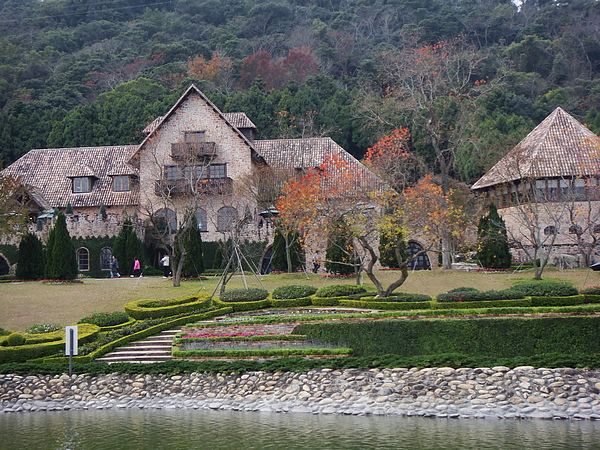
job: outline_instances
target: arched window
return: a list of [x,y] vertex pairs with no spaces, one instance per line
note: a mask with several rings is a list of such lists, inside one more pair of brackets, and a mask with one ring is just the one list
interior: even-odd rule
[[409,269],[413,270],[431,270],[431,265],[428,256],[421,245],[411,240],[408,244],[408,252],[410,256],[416,258],[411,261]]
[[223,232],[227,232],[232,230],[234,226],[237,219],[238,214],[236,209],[232,207],[222,207],[217,213],[217,231]]
[[110,248],[106,247],[101,249],[100,256],[100,264],[101,270],[110,270],[110,265],[111,261],[112,251]]
[[550,235],[554,235],[558,234],[558,232],[555,226],[546,226],[544,230],[544,234],[549,236]]
[[78,249],[77,248],[76,257],[79,271],[88,271],[89,269],[89,253],[88,249],[82,247]]
[[197,208],[196,211],[196,217],[199,231],[207,231],[207,215],[205,210],[201,208]]
[[157,211],[155,215],[157,219],[163,219],[161,220],[157,220],[156,227],[161,231],[165,231],[168,226],[168,232],[172,234],[176,233],[177,229],[177,218],[175,212],[167,208],[164,208]]

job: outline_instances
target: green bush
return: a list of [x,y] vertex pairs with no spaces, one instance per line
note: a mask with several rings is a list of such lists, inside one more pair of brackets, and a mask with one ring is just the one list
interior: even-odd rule
[[9,347],[10,346],[20,346],[25,344],[26,340],[24,335],[20,333],[16,332],[12,332],[8,337],[6,341]]
[[312,297],[311,300],[311,304],[315,306],[337,306],[340,304],[340,300],[344,300],[344,297],[338,297],[324,298]]
[[365,293],[367,291],[364,287],[356,285],[333,285],[321,288],[316,292],[315,296],[319,298],[342,297],[346,297],[350,295]]
[[431,309],[471,309],[494,308],[519,307],[532,307],[531,298],[525,299],[499,300],[486,301],[459,302],[431,302]]
[[106,327],[118,325],[128,322],[130,319],[126,312],[120,311],[115,312],[95,313],[79,320],[78,323],[87,323],[96,325],[100,327]]
[[343,299],[339,301],[339,305],[349,307],[356,308],[399,311],[417,310],[431,309],[431,301],[413,301],[415,302],[401,301],[397,302],[391,301],[377,301],[377,299],[371,299],[370,297],[368,301],[362,300],[345,300]]
[[26,330],[26,334],[40,334],[52,332],[60,330],[64,327],[58,324],[35,324],[30,326]]
[[435,299],[439,302],[473,302],[488,301],[507,300],[524,298],[524,296],[518,292],[513,291],[510,289],[498,291],[493,290],[489,291],[484,291],[482,292],[476,289],[471,288],[467,290],[453,290],[446,293],[439,294]]
[[579,293],[577,289],[571,285],[563,282],[547,280],[541,280],[539,281],[535,281],[527,282],[516,285],[509,289],[511,291],[522,296],[522,298],[529,296],[539,296],[562,297],[577,295]]
[[213,303],[216,307],[220,308],[231,307],[233,312],[237,312],[257,310],[267,308],[271,306],[270,299],[256,300],[245,302],[240,301],[236,302],[225,302],[219,299],[213,299]]
[[281,286],[275,289],[272,294],[272,299],[297,299],[301,298],[308,297],[316,293],[318,289],[316,287],[303,285],[290,285],[286,286]]
[[595,286],[591,287],[588,287],[580,290],[579,292],[580,294],[593,295],[600,295],[600,286]]
[[429,296],[422,294],[417,294],[400,293],[389,296],[391,297],[374,298],[373,301],[382,302],[429,302],[432,300]]
[[270,306],[277,308],[288,308],[308,306],[312,305],[312,301],[310,297],[305,297],[301,298],[281,299],[274,299],[272,298],[269,300]]
[[223,292],[219,297],[220,300],[224,302],[247,302],[258,301],[263,300],[267,298],[269,294],[267,290],[259,288],[250,288],[248,289],[235,289]]

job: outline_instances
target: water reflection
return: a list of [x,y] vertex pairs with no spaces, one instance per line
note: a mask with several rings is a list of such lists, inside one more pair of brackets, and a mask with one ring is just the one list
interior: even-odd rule
[[600,441],[597,437],[600,427],[600,423],[587,421],[493,420],[429,419],[425,418],[332,416],[303,414],[249,413],[227,411],[172,410],[96,410],[82,411],[44,412],[0,415],[0,449],[185,449],[381,449],[587,449],[600,448]]

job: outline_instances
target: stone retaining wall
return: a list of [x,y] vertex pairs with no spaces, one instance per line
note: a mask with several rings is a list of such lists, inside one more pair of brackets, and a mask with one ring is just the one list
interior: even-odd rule
[[490,368],[373,369],[369,370],[350,369],[342,370],[321,369],[304,372],[275,373],[255,372],[231,375],[198,373],[171,376],[161,375],[122,375],[114,374],[97,376],[75,375],[36,376],[0,375],[0,412],[18,412],[81,409],[171,408],[210,409],[277,412],[296,412],[328,414],[420,416],[435,417],[481,418],[600,419],[600,372],[570,369],[546,369],[494,367]]

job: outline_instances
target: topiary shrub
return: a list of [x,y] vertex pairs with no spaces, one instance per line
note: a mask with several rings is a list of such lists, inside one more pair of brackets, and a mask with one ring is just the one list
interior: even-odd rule
[[8,337],[6,341],[9,347],[10,346],[17,346],[24,345],[26,341],[26,340],[23,334],[16,332],[12,332]]
[[521,298],[528,296],[547,296],[556,297],[577,295],[579,293],[577,289],[571,285],[563,282],[546,280],[535,281],[519,284],[507,290],[523,296]]
[[294,299],[307,297],[312,295],[316,293],[318,289],[316,287],[303,285],[290,285],[286,286],[281,286],[275,289],[272,294],[272,299]]
[[60,330],[64,327],[58,324],[34,324],[27,328],[26,333],[29,334],[41,334],[48,333]]
[[580,290],[579,292],[580,294],[595,295],[600,295],[600,286],[595,286],[591,287],[588,287]]
[[123,311],[115,311],[117,312],[95,313],[79,320],[78,323],[86,323],[96,325],[100,327],[107,327],[122,324],[128,322],[130,319],[128,315]]
[[269,294],[267,290],[259,288],[250,288],[248,289],[235,289],[223,292],[219,297],[220,300],[224,302],[245,302],[258,301],[263,300],[267,298]]
[[321,288],[316,292],[315,296],[321,298],[339,297],[343,297],[356,294],[365,293],[366,289],[364,287],[355,285],[333,285]]
[[374,299],[375,301],[392,302],[430,302],[432,297],[422,294],[417,294],[399,293],[392,296],[384,298],[378,298]]
[[457,288],[459,289],[454,289],[446,293],[439,294],[435,299],[439,302],[471,302],[492,301],[501,300],[520,299],[525,297],[521,293],[510,290],[510,289],[498,291],[493,290],[487,291],[482,291],[472,288]]

